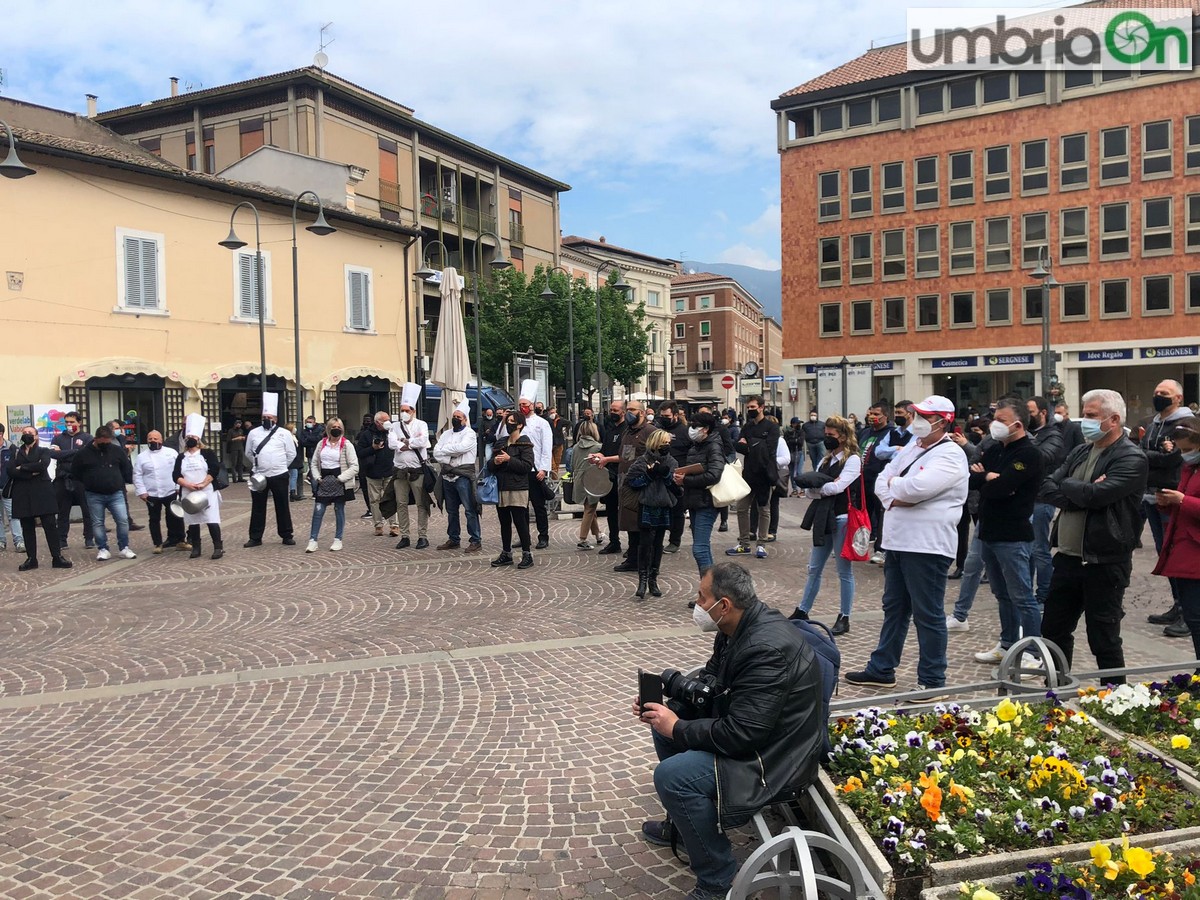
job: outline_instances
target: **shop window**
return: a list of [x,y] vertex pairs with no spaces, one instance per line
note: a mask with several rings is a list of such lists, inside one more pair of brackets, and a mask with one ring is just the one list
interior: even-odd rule
[[1022,267],[1034,267],[1039,263],[1042,253],[1048,246],[1048,213],[1044,212],[1026,214],[1022,216]]
[[1171,123],[1170,120],[1143,124],[1142,129],[1142,174],[1143,180],[1155,178],[1170,177],[1172,169]]
[[1196,313],[1200,312],[1200,273],[1189,273],[1187,276],[1187,286],[1186,307],[1185,311],[1188,313]]
[[1043,287],[1039,285],[1025,285],[1022,291],[1022,324],[1029,324],[1041,323],[1043,312]]
[[916,298],[916,330],[937,330],[941,328],[940,307],[940,295],[924,295]]
[[1100,185],[1127,183],[1130,179],[1129,140],[1129,127],[1118,127],[1101,131],[1100,136],[1101,159],[1100,164]]
[[988,290],[986,294],[986,324],[990,326],[1007,325],[1012,324],[1011,289],[1004,288]]
[[1142,281],[1142,316],[1170,315],[1173,313],[1173,277],[1169,275],[1145,276]]
[[819,311],[820,337],[840,336],[842,331],[841,318],[841,303],[822,303]]
[[974,221],[950,223],[950,259],[949,264],[950,274],[967,274],[975,271],[975,242]]
[[[256,251],[239,250],[234,252],[234,308],[232,321],[254,323],[258,322],[260,293],[258,289],[259,275],[256,263]],[[269,251],[262,251],[261,294],[264,303],[263,316],[265,322],[274,324],[271,292],[271,255]]]
[[949,201],[951,205],[969,203],[974,203],[974,188],[973,151],[961,151],[949,155]]
[[819,239],[819,286],[826,286],[840,285],[842,281],[841,252],[840,238],[836,237]]
[[118,228],[116,232],[118,274],[120,289],[115,311],[146,312],[165,312],[163,251],[164,235]]
[[914,161],[914,208],[927,208],[939,206],[939,195],[938,158],[934,156],[920,158]]
[[819,188],[819,221],[828,221],[841,218],[840,171],[824,172],[818,176]]
[[1102,260],[1121,259],[1130,257],[1129,204],[1123,202],[1102,205],[1100,209],[1101,225],[1101,246],[1100,251]]
[[944,84],[938,84],[925,86],[917,88],[917,95],[918,115],[923,116],[943,113],[945,107]]
[[907,330],[906,312],[906,297],[894,297],[883,299],[883,332],[890,333],[903,332]]
[[1011,268],[1011,226],[1009,217],[998,217],[985,220],[985,271],[1002,271]]
[[871,176],[871,167],[856,167],[849,170],[850,188],[849,210],[851,217],[871,215],[873,208],[873,202]]
[[868,335],[874,333],[873,304],[871,300],[851,301],[851,335]]
[[958,292],[950,295],[950,328],[975,327],[975,294],[971,292]]
[[1187,195],[1186,202],[1186,252],[1200,252],[1200,194]]
[[1088,156],[1087,133],[1062,136],[1060,144],[1060,190],[1073,190],[1088,187]]
[[[882,232],[882,281],[901,280],[906,279],[906,260],[905,229],[893,229]],[[1200,201],[1196,206],[1200,210]]]
[[883,212],[897,212],[905,209],[904,166],[903,162],[894,162],[881,164],[881,208]]
[[850,266],[850,283],[864,283],[873,281],[873,235],[869,233],[851,235],[850,242],[851,251]]
[[1152,256],[1170,254],[1173,250],[1172,197],[1145,199],[1142,204],[1142,256]]
[[1048,192],[1049,177],[1048,146],[1048,140],[1042,139],[1023,143],[1021,147],[1022,159],[1021,192],[1023,196],[1042,194]]
[[1185,118],[1185,174],[1200,174],[1200,116],[1190,116]]
[[1084,282],[1063,284],[1059,289],[1060,297],[1060,321],[1086,320],[1089,314],[1088,305],[1088,284]]
[[917,278],[928,277],[934,277],[940,275],[940,267],[939,226],[933,225],[915,227],[915,274]]
[[1101,318],[1120,318],[1129,317],[1130,313],[1129,302],[1129,281],[1124,279],[1101,281]]
[[372,274],[370,269],[346,265],[345,269],[346,277],[346,330],[361,332],[372,331],[374,322],[373,309]]
[[985,152],[985,200],[996,200],[1011,197],[1011,165],[1010,156],[1011,148],[1007,146],[988,148]]
[[1060,215],[1060,262],[1065,263],[1084,262],[1088,260],[1089,255],[1087,225],[1087,208],[1082,208],[1063,210]]

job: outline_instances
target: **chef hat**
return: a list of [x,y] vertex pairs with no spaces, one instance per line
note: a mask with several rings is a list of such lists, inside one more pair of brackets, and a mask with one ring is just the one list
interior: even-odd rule
[[470,400],[464,399],[455,407],[455,411],[463,414],[469,421],[470,413]]
[[185,436],[194,436],[200,438],[204,436],[207,421],[205,417],[198,413],[192,413],[187,416],[185,428]]
[[536,402],[538,393],[538,382],[533,379],[524,379],[521,384],[519,399],[526,400],[531,403]]
[[405,382],[402,388],[402,394],[401,405],[409,406],[416,409],[421,393],[421,385],[410,382]]
[[278,408],[279,394],[270,392],[263,392],[262,413],[264,415],[278,417]]

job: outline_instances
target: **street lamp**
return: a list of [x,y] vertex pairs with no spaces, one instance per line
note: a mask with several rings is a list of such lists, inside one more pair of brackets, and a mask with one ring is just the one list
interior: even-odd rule
[[[572,422],[578,422],[578,392],[575,371],[575,355],[573,309],[573,293],[568,282],[567,296],[568,308],[569,352],[568,363],[568,378],[570,393],[570,417]],[[570,282],[571,274],[566,269],[558,265],[554,265],[546,270],[546,286],[540,297],[547,301],[557,299],[557,295],[550,286],[550,272],[555,271],[563,272]]]
[[[674,379],[673,372],[675,349],[673,345],[665,346],[666,354],[664,369],[665,376],[669,379],[670,391],[669,396],[671,400],[675,399]],[[667,392],[666,385],[664,385],[664,396]]]
[[600,408],[605,408],[603,378],[600,304],[601,288],[600,276],[605,267],[610,267],[616,271],[617,281],[611,286],[622,292],[623,296],[627,295],[632,289],[631,285],[625,282],[619,266],[611,260],[603,259],[597,267],[597,281],[595,301],[596,309],[597,355],[597,389]]
[[1054,277],[1047,247],[1043,247],[1040,252],[1038,266],[1029,276],[1041,282],[1042,341],[1041,362],[1041,392],[1043,397],[1049,397],[1054,377],[1054,361],[1051,356],[1050,337],[1050,315],[1049,300],[1050,288],[1060,286]]
[[17,142],[11,127],[6,121],[0,119],[0,124],[6,133],[9,146],[8,153],[4,160],[0,162],[0,174],[11,179],[16,179],[36,174],[36,170],[23,164],[18,157],[16,147]]
[[848,408],[848,393],[847,372],[850,360],[844,355],[838,364],[841,370],[841,416],[848,417],[847,406]]
[[255,282],[255,291],[258,310],[258,318],[260,345],[260,365],[261,391],[267,392],[267,375],[265,357],[265,314],[262,279],[263,271],[261,249],[260,216],[257,208],[251,201],[243,201],[236,205],[231,213],[230,232],[226,239],[219,241],[219,245],[231,250],[238,250],[246,246],[246,242],[239,239],[234,229],[234,219],[238,210],[244,207],[248,208],[253,212],[255,220],[256,249],[255,266],[256,275]]
[[298,278],[297,222],[298,202],[307,195],[311,195],[316,201],[318,208],[318,215],[313,224],[306,226],[306,230],[321,237],[336,232],[336,228],[328,224],[324,216],[323,206],[319,196],[313,190],[305,190],[294,199],[292,214],[292,264],[293,286],[295,360],[297,401],[297,421],[303,418],[303,400],[304,392],[301,379],[300,344],[300,316]]

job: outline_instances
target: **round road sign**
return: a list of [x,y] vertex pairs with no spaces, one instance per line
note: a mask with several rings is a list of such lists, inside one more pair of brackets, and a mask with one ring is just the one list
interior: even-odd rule
[[734,376],[730,374],[727,374],[721,378],[721,387],[727,390],[733,389],[735,385],[735,380]]

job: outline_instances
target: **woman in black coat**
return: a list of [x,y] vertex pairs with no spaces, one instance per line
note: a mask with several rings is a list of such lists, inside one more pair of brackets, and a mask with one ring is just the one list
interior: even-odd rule
[[507,439],[496,442],[494,455],[487,461],[487,469],[496,475],[499,491],[499,500],[497,507],[502,543],[502,553],[490,564],[495,567],[512,565],[512,531],[515,524],[521,544],[522,559],[517,568],[528,568],[533,565],[528,521],[529,485],[528,474],[534,470],[534,457],[532,441],[524,435],[525,416],[517,411],[510,411],[505,416]]
[[12,491],[12,515],[20,520],[24,534],[27,560],[18,567],[21,572],[38,568],[36,526],[39,521],[52,556],[54,568],[72,568],[72,563],[62,556],[56,520],[57,508],[53,484],[47,472],[53,455],[49,449],[39,446],[37,431],[30,425],[22,429],[20,448],[10,458],[6,468]]
[[687,454],[685,466],[699,465],[701,471],[683,474],[677,469],[673,476],[676,483],[683,488],[682,504],[689,510],[692,538],[692,553],[701,575],[713,564],[711,549],[711,532],[720,510],[713,504],[711,494],[708,489],[719,481],[726,463],[726,454],[716,420],[712,413],[698,411],[689,421],[689,436],[693,443]]

